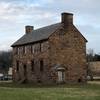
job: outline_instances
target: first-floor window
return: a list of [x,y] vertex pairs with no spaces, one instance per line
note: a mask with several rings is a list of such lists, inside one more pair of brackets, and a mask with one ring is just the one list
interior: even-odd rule
[[32,60],[31,63],[31,71],[34,71],[34,60]]
[[44,64],[43,60],[40,60],[40,71],[42,72],[44,69]]
[[27,65],[25,64],[23,65],[24,73],[24,77],[28,76],[27,75]]
[[31,53],[33,53],[32,46],[31,44],[30,49]]
[[16,61],[16,70],[19,71],[19,61]]

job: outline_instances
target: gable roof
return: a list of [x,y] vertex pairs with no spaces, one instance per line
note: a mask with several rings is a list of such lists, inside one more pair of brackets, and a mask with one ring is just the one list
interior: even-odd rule
[[74,24],[73,26],[73,30],[74,28],[79,34],[80,32],[80,34],[85,41],[88,42],[87,40],[77,28]]
[[[64,26],[63,25],[62,23],[56,23],[58,24],[54,24],[44,27],[43,27],[32,31],[34,32],[27,34],[24,35],[19,39],[12,45],[11,44],[12,47],[24,45],[36,42],[43,40],[45,40],[49,38],[56,30]],[[74,29],[78,31],[84,40],[87,42],[86,38],[84,37],[74,25],[72,25]]]
[[12,45],[12,47],[26,44],[36,42],[41,40],[48,39],[51,34],[55,32],[58,28],[61,28],[59,27],[63,24],[59,23],[58,23],[56,24],[50,25],[45,27],[34,30],[33,31],[32,33],[26,34],[23,36]]

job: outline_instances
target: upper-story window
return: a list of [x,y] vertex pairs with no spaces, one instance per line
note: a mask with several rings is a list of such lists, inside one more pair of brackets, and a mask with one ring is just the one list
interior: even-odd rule
[[34,44],[34,53],[39,53],[40,51],[40,43],[36,43],[38,44]]
[[31,50],[34,55],[35,51],[35,47],[36,46],[32,45],[31,49],[33,50]]
[[18,54],[18,49],[19,48],[15,47],[13,49],[13,54],[16,54],[14,55]]
[[19,55],[23,54],[23,47],[17,47],[16,51],[17,49],[17,54]]
[[49,44],[47,40],[46,42],[38,43],[34,44],[30,46],[31,48],[30,49],[31,53],[34,53],[32,54],[42,52],[48,50],[49,46]]
[[23,47],[25,48],[25,55],[27,52],[27,46]]
[[23,47],[22,53],[25,54],[27,53],[27,48],[28,47],[24,46]]
[[14,54],[20,55],[25,53],[25,47],[23,46],[18,47],[14,48]]
[[45,44],[41,43],[41,52],[45,51],[44,50],[44,45]]
[[38,43],[36,49],[39,54],[40,51],[40,43]]
[[20,53],[20,49],[21,48],[17,47],[17,52],[18,56]]
[[25,46],[23,46],[23,54],[25,54]]
[[46,42],[42,42],[41,45],[41,50],[40,48],[41,52],[46,51],[48,50],[49,46],[49,44],[47,40]]

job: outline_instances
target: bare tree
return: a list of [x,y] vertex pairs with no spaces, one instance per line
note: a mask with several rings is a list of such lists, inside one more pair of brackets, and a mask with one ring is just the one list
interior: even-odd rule
[[4,72],[8,71],[9,67],[13,66],[12,65],[12,51],[6,51],[8,52],[3,51],[1,52],[0,53],[0,70]]
[[94,55],[94,50],[90,48],[90,49],[87,50],[87,64],[88,62],[87,69],[87,75],[90,76],[91,80],[93,80],[93,76],[90,65],[90,62],[94,61],[94,57],[95,53]]
[[95,55],[94,50],[90,48],[90,49],[87,50],[87,58],[88,62],[93,61],[94,55]]

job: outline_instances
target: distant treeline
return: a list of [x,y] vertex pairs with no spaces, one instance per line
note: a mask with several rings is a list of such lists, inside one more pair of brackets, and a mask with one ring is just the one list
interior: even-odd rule
[[100,55],[98,54],[90,55],[92,54],[87,54],[87,60],[90,61],[100,61]]
[[10,68],[8,67],[12,67],[12,51],[1,51],[0,54],[0,70],[4,70],[6,71]]
[[93,61],[100,61],[100,54],[98,54],[94,53],[94,50],[92,49],[88,49],[87,56],[87,60],[88,62]]

